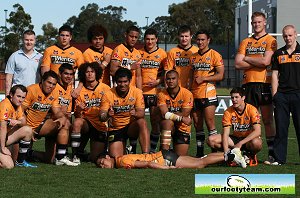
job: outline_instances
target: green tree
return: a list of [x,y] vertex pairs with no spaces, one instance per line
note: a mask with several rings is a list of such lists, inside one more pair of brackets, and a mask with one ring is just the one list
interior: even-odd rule
[[23,32],[28,29],[33,29],[34,27],[31,23],[31,16],[25,12],[23,7],[19,4],[15,4],[14,6],[13,4],[14,11],[13,11],[9,14],[9,18],[7,20],[9,28],[2,28],[4,32],[4,36],[2,37],[0,42],[5,44],[1,46],[0,53],[3,57],[5,61],[6,62],[11,54],[19,48],[21,43],[22,35]]
[[70,17],[65,24],[67,24],[73,27],[73,37],[76,42],[87,42],[86,33],[87,29],[93,24],[98,23],[102,25],[107,28],[109,35],[108,42],[119,42],[123,41],[123,33],[129,25],[136,25],[136,23],[131,21],[122,21],[123,15],[127,10],[123,7],[108,6],[101,9],[97,4],[93,3],[82,7],[78,17],[74,16]]
[[50,23],[45,24],[42,26],[43,34],[44,35],[38,35],[37,38],[36,46],[37,50],[42,51],[43,51],[48,47],[56,43],[56,40],[58,29],[54,27],[52,23],[48,22]]
[[[162,16],[156,18],[155,22],[150,25],[155,28],[155,26],[159,30],[165,35],[166,31],[169,36],[168,42],[172,43],[177,42],[177,30],[179,26],[184,25],[190,25],[194,33],[200,29],[206,29],[212,33],[212,38],[216,44],[225,44],[227,41],[227,37],[226,30],[229,26],[234,27],[234,9],[236,5],[236,0],[189,0],[185,2],[178,4],[173,4],[169,6],[169,12],[170,16],[160,17]],[[230,31],[230,40],[233,41],[233,37],[234,33]]]

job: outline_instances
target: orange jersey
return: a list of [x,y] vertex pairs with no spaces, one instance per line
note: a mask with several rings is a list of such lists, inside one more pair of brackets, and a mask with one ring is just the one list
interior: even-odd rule
[[[188,90],[182,87],[180,87],[180,89],[175,98],[172,98],[169,94],[166,89],[165,89],[158,93],[158,106],[165,105],[167,105],[168,110],[173,113],[180,112],[181,112],[183,108],[187,108],[192,109],[193,105],[193,97],[192,93]],[[185,124],[182,122],[176,122],[176,128],[182,132],[189,133],[191,132],[191,126],[189,126]]]
[[67,113],[71,113],[72,109],[72,100],[71,93],[73,89],[73,87],[70,83],[70,86],[69,84],[66,90],[58,83],[57,83],[55,88],[53,92],[54,92],[59,95],[58,101],[59,99],[59,104],[62,106],[66,106],[67,108]]
[[222,123],[223,127],[225,127],[232,126],[233,130],[233,135],[237,137],[247,137],[253,130],[253,125],[256,124],[260,124],[260,115],[256,107],[246,103],[245,108],[242,114],[237,113],[233,106],[231,106],[225,111],[222,119]]
[[[123,44],[121,44],[117,46],[113,51],[112,59],[110,60],[115,60],[120,61],[120,66],[129,69],[131,69],[131,65],[141,59],[141,55],[139,51],[136,49],[134,47],[132,51],[131,51]],[[131,70],[132,74],[131,86],[136,86],[136,72],[135,70]]]
[[25,116],[24,115],[24,114],[21,106],[17,107],[17,109],[14,108],[11,102],[8,98],[6,98],[0,102],[0,121],[9,121],[11,119],[18,120]]
[[[220,67],[224,67],[222,56],[216,51],[212,49],[207,50],[204,54],[200,54],[199,52],[194,54],[190,57],[190,63],[192,67],[193,73],[193,79],[194,79],[198,76],[204,77],[216,75],[216,68]],[[216,92],[215,83],[213,82],[204,82],[199,85],[195,80],[193,80],[192,87],[192,91],[194,98],[205,98],[216,97]]]
[[55,45],[48,47],[44,52],[43,59],[41,65],[43,67],[47,67],[49,68],[58,74],[59,74],[59,69],[60,65],[64,63],[68,63],[72,65],[74,69],[78,68],[80,65],[84,63],[82,52],[76,48],[72,46],[69,47],[65,49],[63,49],[56,45]]
[[158,151],[160,152],[149,154],[131,154],[120,156],[115,158],[116,166],[116,168],[126,168],[128,169],[136,167],[134,165],[136,161],[151,162],[153,162],[161,165],[165,165],[165,160],[161,151]]
[[191,68],[190,63],[190,56],[198,51],[198,47],[192,45],[189,49],[184,49],[179,46],[176,47],[171,49],[168,53],[167,57],[167,61],[164,69],[167,70],[169,70],[176,69],[176,70],[179,74],[179,85],[183,87],[187,88],[189,80],[189,73]]
[[[259,58],[263,57],[265,52],[268,51],[275,51],[277,48],[277,44],[276,40],[273,36],[266,34],[265,35],[257,39],[252,36],[243,40],[240,45],[238,50],[238,54],[242,54],[246,56]],[[269,66],[265,68],[261,67],[255,67],[245,70],[244,71],[243,80],[243,84],[251,82],[271,83],[271,66]]]
[[[104,56],[107,54],[112,55],[112,49],[108,47],[105,46],[103,50],[104,51],[100,51],[93,47],[89,47],[88,50],[87,48],[83,54],[84,60],[86,62],[98,62],[100,65],[104,59]],[[110,69],[109,65],[108,65],[103,72],[101,79],[100,78],[99,82],[102,82],[110,86]]]
[[112,107],[114,111],[114,115],[112,117],[111,121],[109,121],[109,131],[117,130],[123,128],[129,124],[130,124],[132,118],[130,114],[130,110],[133,108],[145,108],[144,100],[143,97],[142,90],[139,89],[133,86],[131,86],[125,98],[120,97],[117,93],[115,88],[113,88],[108,92],[104,95],[103,100],[101,104],[101,110],[106,111],[110,111],[108,110]]
[[59,102],[58,99],[59,98],[58,93],[53,91],[47,96],[45,96],[41,89],[39,84],[34,84],[27,87],[28,91],[27,95],[23,103],[24,106],[27,107],[25,113],[27,117],[26,121],[29,126],[34,129],[38,127],[44,120],[47,114],[51,107],[57,108],[56,107],[60,108]]
[[148,87],[147,84],[148,83],[153,79],[157,80],[158,72],[163,70],[165,63],[167,55],[165,51],[163,49],[159,48],[158,48],[154,51],[150,53],[144,48],[139,50],[142,58],[141,66],[142,74],[142,86],[143,94],[146,94],[151,95],[156,94],[157,91],[156,88]]
[[[88,120],[98,131],[105,131],[108,129],[107,128],[105,124],[106,123],[100,122],[100,106],[102,99],[103,95],[110,91],[110,87],[107,85],[103,83],[99,83],[93,90],[83,87],[78,98],[76,99],[76,103],[84,103],[86,107],[82,113],[83,117],[84,118]],[[76,112],[76,107],[75,110]]]

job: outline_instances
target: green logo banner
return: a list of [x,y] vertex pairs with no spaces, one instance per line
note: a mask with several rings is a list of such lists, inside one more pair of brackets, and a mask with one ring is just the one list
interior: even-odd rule
[[195,174],[195,194],[295,194],[295,174]]

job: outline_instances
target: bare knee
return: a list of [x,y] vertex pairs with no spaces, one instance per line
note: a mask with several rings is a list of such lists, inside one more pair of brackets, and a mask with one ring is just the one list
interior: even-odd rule
[[10,169],[14,168],[14,164],[12,159],[8,159],[10,160],[6,160],[3,162],[2,160],[1,167],[1,168],[6,169]]
[[251,139],[249,146],[250,148],[249,149],[253,152],[255,153],[259,152],[262,148],[262,142],[261,138],[256,138],[252,140]]
[[213,149],[217,143],[218,143],[216,135],[212,135],[207,138],[207,142],[208,146],[212,147]]

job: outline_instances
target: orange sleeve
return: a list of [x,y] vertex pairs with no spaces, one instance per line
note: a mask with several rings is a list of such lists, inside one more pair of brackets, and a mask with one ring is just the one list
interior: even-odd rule
[[23,103],[21,104],[24,106],[28,108],[31,104],[31,102],[34,96],[33,95],[33,90],[32,92],[31,88],[27,87],[28,92],[27,93],[26,97]]
[[50,50],[52,49],[48,48],[44,51],[44,54],[42,60],[41,67],[45,67],[50,68],[51,62],[51,55]]
[[240,44],[239,48],[237,53],[240,54],[246,55],[246,49],[247,43],[247,39],[244,39]]
[[112,60],[116,60],[121,61],[122,60],[122,56],[121,51],[119,48],[121,47],[119,46],[118,46],[113,50],[112,55],[111,61]]
[[164,70],[170,70],[174,69],[175,64],[174,53],[172,51],[172,50],[168,52],[167,55],[166,61],[164,66]]
[[163,105],[167,104],[166,103],[165,100],[166,102],[165,97],[165,96],[163,92],[159,92],[157,98],[158,96],[158,106]]
[[77,56],[76,65],[78,68],[85,62],[84,59],[82,52],[79,50],[78,49]]
[[224,113],[223,117],[222,118],[222,125],[223,127],[227,127],[232,125],[231,120],[230,111],[228,110],[227,109]]
[[136,102],[135,107],[138,108],[145,108],[144,100],[142,92],[142,90],[136,88],[135,91],[136,89]]
[[100,107],[100,110],[104,111],[108,111],[111,106],[109,99],[109,98],[113,98],[112,93],[111,95],[111,91],[109,91],[103,95]]
[[223,60],[221,55],[217,52],[216,53],[215,51],[213,60],[214,62],[214,67],[220,67],[224,66]]
[[257,107],[251,106],[251,123],[254,124],[260,124],[260,115],[257,109],[255,108]]
[[276,39],[271,36],[270,37],[270,41],[267,42],[266,51],[271,51],[275,52],[277,49],[277,43]]
[[5,104],[5,100],[3,100],[0,104],[0,121],[4,121],[8,119],[8,109],[6,109]]
[[184,101],[182,105],[182,108],[192,108],[193,106],[193,97],[192,93],[187,90],[186,91],[184,94]]

